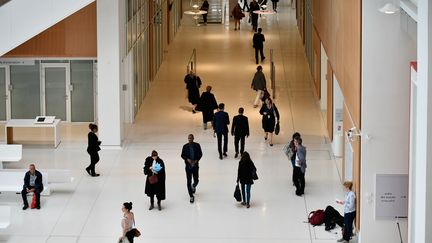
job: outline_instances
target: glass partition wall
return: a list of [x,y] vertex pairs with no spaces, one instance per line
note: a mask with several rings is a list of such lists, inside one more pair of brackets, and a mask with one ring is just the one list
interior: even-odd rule
[[55,116],[63,121],[74,122],[91,122],[95,121],[95,79],[94,70],[95,60],[28,60],[20,62],[5,58],[6,62],[9,60],[13,64],[0,66],[0,121],[6,121],[10,119],[32,119],[40,115],[44,115]]
[[132,54],[132,65],[133,101],[133,106],[134,116],[137,114],[148,91],[150,82],[154,79],[163,59],[163,43],[168,41],[163,39],[164,33],[167,29],[162,28],[162,22],[167,20],[163,19],[163,11],[168,11],[170,15],[169,22],[170,30],[173,35],[177,32],[181,16],[181,0],[128,0],[127,5],[127,55]]

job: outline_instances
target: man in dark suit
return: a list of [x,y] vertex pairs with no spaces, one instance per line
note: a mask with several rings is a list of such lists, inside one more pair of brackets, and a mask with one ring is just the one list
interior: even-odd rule
[[265,42],[265,38],[263,34],[260,32],[262,32],[262,28],[258,28],[258,32],[254,34],[253,39],[253,46],[255,49],[255,54],[256,64],[258,64],[258,52],[260,53],[261,57],[261,62],[263,62],[265,58],[263,51],[263,43]]
[[244,151],[245,141],[245,137],[249,137],[249,128],[248,119],[247,117],[243,115],[244,111],[244,108],[240,107],[238,111],[240,115],[234,116],[233,121],[231,129],[231,133],[234,137],[235,153],[235,158],[237,158],[239,153],[239,141],[240,143],[240,153],[241,155]]
[[[230,124],[229,117],[228,113],[224,112],[224,103],[220,103],[218,107],[218,112],[216,112],[214,116],[213,123],[214,133],[216,133],[217,137],[218,147],[219,157],[222,161],[223,158],[222,155],[227,158],[227,154],[228,132],[228,125]],[[222,135],[224,138],[223,154],[222,152]]]
[[40,210],[40,194],[43,190],[42,174],[38,171],[35,169],[35,165],[30,163],[29,167],[29,171],[25,173],[23,189],[21,192],[22,197],[24,205],[22,209],[25,210],[29,207],[27,197],[27,193],[32,192],[33,192],[36,197],[36,208]]
[[[187,180],[187,187],[190,198],[190,203],[194,202],[194,194],[199,181],[199,165],[198,163],[202,156],[202,151],[199,143],[194,142],[194,138],[193,134],[188,134],[188,143],[183,146],[181,156],[185,162],[185,168]],[[193,185],[192,182],[192,176],[193,178]]]

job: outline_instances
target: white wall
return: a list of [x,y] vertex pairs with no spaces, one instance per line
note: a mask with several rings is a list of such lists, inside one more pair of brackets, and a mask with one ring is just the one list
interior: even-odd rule
[[112,146],[117,147],[121,146],[123,134],[123,116],[124,118],[121,96],[121,79],[123,74],[121,61],[123,53],[122,44],[126,35],[120,35],[125,31],[121,29],[125,26],[122,21],[123,17],[120,15],[125,14],[124,5],[124,1],[112,0],[101,0],[97,2],[97,42],[98,64],[98,113],[99,137],[102,141],[102,145],[106,148]]
[[0,7],[0,31],[1,35],[0,42],[0,56],[1,56],[38,34],[79,10],[95,0],[39,0],[35,1],[23,0],[13,0]]
[[410,175],[416,175],[411,178],[410,191],[410,212],[409,219],[410,225],[409,230],[410,238],[410,242],[432,242],[432,233],[431,229],[432,225],[432,210],[430,206],[432,202],[432,167],[430,163],[432,160],[432,127],[427,125],[432,123],[432,106],[429,104],[432,99],[432,69],[431,65],[432,57],[432,33],[431,29],[432,23],[432,4],[427,0],[419,0],[418,17],[418,47],[417,51],[418,55],[417,98],[416,104],[417,117],[413,117],[414,124],[417,128],[412,130],[414,141],[410,141],[415,145],[411,152],[413,160],[411,162]]
[[324,48],[322,44],[321,45],[321,92],[320,107],[322,111],[327,110],[327,81],[326,77],[327,73],[327,64],[328,58]]
[[342,91],[339,85],[339,83],[335,75],[333,75],[333,139],[332,144],[331,142],[333,152],[335,157],[340,157],[342,156],[343,140],[343,134],[341,135],[343,132],[343,113],[344,99]]
[[[375,203],[374,199],[375,193],[375,175],[379,173],[390,174],[394,173],[407,174],[408,170],[409,113],[409,62],[416,59],[416,45],[400,27],[400,14],[388,15],[380,13],[377,9],[376,0],[362,0],[362,105],[362,112],[361,169],[361,213],[360,238],[363,243],[377,242],[384,243],[400,242],[395,221],[375,220]],[[407,222],[402,220],[401,225],[404,242],[407,242]],[[370,140],[365,139],[366,135],[372,136]]]

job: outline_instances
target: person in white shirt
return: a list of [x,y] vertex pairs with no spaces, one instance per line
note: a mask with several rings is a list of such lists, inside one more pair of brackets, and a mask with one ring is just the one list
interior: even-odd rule
[[344,220],[343,237],[340,239],[336,241],[338,242],[349,242],[350,239],[352,235],[353,226],[353,222],[356,216],[356,196],[354,192],[352,190],[353,183],[350,181],[346,181],[342,184],[344,185],[345,196],[345,200],[343,201],[335,201],[338,203],[344,205]]

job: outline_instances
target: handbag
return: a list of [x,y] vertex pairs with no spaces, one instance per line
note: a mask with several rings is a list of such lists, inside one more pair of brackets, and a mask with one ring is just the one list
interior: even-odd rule
[[130,242],[127,237],[121,237],[118,242],[119,243],[130,243]]
[[148,178],[150,184],[154,184],[158,183],[158,178],[156,174],[149,176],[149,180]]
[[275,126],[275,135],[278,135],[280,131],[280,125],[278,121]]
[[239,202],[242,200],[241,195],[241,193],[240,188],[238,182],[235,188],[234,195],[234,197],[238,203]]
[[252,179],[254,180],[258,180],[259,179],[255,168],[252,173]]

